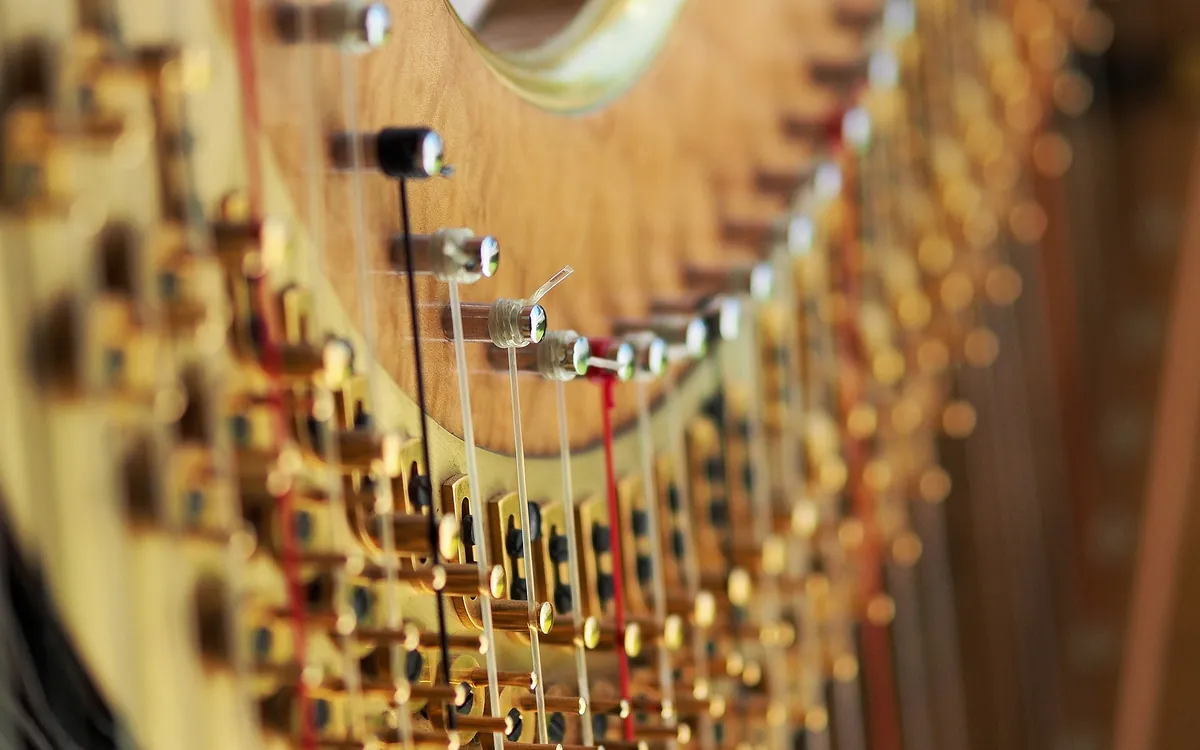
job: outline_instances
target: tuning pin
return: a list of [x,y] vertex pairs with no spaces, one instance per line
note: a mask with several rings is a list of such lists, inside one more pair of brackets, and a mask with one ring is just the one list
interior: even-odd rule
[[636,732],[640,739],[648,741],[676,741],[683,745],[689,742],[691,737],[691,730],[689,725],[681,724],[674,726],[638,724]]
[[727,218],[722,222],[721,229],[722,240],[729,244],[738,245],[758,249],[765,248],[777,241],[782,235],[781,226],[779,222],[772,220],[732,218]]
[[331,159],[335,168],[344,170],[358,168],[377,169],[387,176],[398,179],[421,179],[450,173],[444,162],[444,151],[442,139],[435,131],[424,127],[393,127],[383,129],[375,133],[340,133],[334,136],[331,143]]
[[[675,698],[671,708],[673,714],[679,716],[696,716],[707,715],[718,719],[724,712],[724,701],[719,699],[698,699],[687,696],[680,696]],[[663,712],[665,708],[665,703],[660,697],[634,696],[630,702],[632,710],[642,713],[651,712]],[[591,704],[594,712],[596,709],[596,702],[594,699]]]
[[[588,339],[580,336],[574,331],[549,331],[539,342],[515,350],[516,364],[518,371],[538,374],[547,380],[568,381],[587,373],[592,361],[592,349]],[[488,354],[489,361],[497,370],[508,369],[507,349],[491,347]]]
[[847,110],[843,116],[841,126],[841,135],[843,142],[861,150],[868,146],[871,140],[873,129],[870,115],[864,107],[855,107]]
[[691,315],[700,317],[706,325],[709,342],[728,341],[736,339],[740,332],[742,309],[740,300],[732,296],[714,296],[686,297],[670,300],[656,300],[651,303],[652,314],[671,315]]
[[[409,732],[402,737],[398,729],[391,728],[381,733],[379,739],[381,743],[366,743],[367,747],[402,748],[412,748],[412,750],[460,750],[464,743],[458,732],[454,731],[437,731],[415,730]],[[363,743],[351,743],[351,747],[361,747]],[[340,744],[339,747],[346,747],[346,744]]]
[[708,628],[712,626],[716,617],[717,607],[716,600],[712,593],[706,590],[699,590],[693,598],[684,594],[674,595],[668,594],[667,601],[667,609],[670,614],[685,618],[693,627],[702,628]]
[[[489,651],[489,642],[483,634],[470,634],[423,631],[414,623],[409,622],[396,629],[381,630],[360,628],[354,632],[360,642],[370,644],[397,644],[410,653],[405,669],[409,674],[414,670],[419,674],[424,662],[418,649],[439,650],[444,644],[453,651],[484,655]],[[377,649],[363,659],[363,670],[370,673],[388,677],[392,676],[385,649]]]
[[434,632],[421,632],[419,644],[421,648],[430,649],[440,649],[444,642],[451,650],[486,655],[490,646],[484,634],[442,634]]
[[669,651],[676,651],[683,647],[684,639],[684,626],[683,619],[677,615],[668,615],[661,622],[651,617],[630,617],[629,623],[636,624],[640,631],[641,640],[643,645],[660,645]]
[[[496,598],[491,603],[492,624],[494,629],[525,634],[531,626],[536,627],[541,634],[545,635],[552,631],[554,620],[553,606],[548,602],[536,604],[531,614],[527,601],[504,599]],[[469,601],[465,603],[470,617],[476,621],[482,621],[482,604],[477,600]]]
[[637,371],[637,353],[632,342],[608,338],[592,337],[589,341],[594,355],[588,362],[588,376],[593,377],[614,377],[618,380],[624,382],[633,378]]
[[635,657],[641,653],[643,642],[641,627],[635,622],[627,623],[619,641],[617,632],[613,623],[597,621],[597,628],[589,646],[591,650],[611,651],[616,649],[619,642],[628,656]]
[[[364,695],[384,697],[399,703],[418,701],[449,703],[457,707],[465,705],[471,692],[468,686],[462,683],[457,683],[452,685],[410,681],[405,680],[399,682],[372,680],[364,680],[361,686]],[[330,684],[334,686],[339,686],[338,682]]]
[[576,629],[574,617],[570,615],[557,615],[554,619],[554,624],[549,633],[542,634],[541,642],[556,645],[568,646],[581,645],[585,648],[590,649],[594,648],[598,642],[600,631],[599,621],[593,616],[586,617],[580,624],[580,628]]
[[744,607],[749,603],[753,590],[753,579],[749,572],[743,568],[733,567],[726,573],[702,573],[701,580],[702,585],[708,590],[716,592],[722,592],[723,598],[734,607]]
[[393,235],[389,241],[390,260],[393,268],[400,273],[408,269],[407,248],[411,246],[413,270],[419,274],[431,274],[441,281],[455,281],[461,284],[471,284],[483,278],[492,278],[498,269],[500,253],[497,241],[491,235],[477,236],[469,229],[463,228],[439,229],[431,235]]
[[815,82],[832,90],[842,96],[850,94],[867,76],[870,56],[860,54],[849,56],[816,56],[809,60],[809,71]]
[[[592,695],[589,706],[593,714],[604,714],[616,716],[623,719],[631,715],[633,710],[633,705],[638,699],[629,700],[614,698],[598,698]],[[639,704],[639,710],[655,710],[648,708],[644,708]]]
[[[785,201],[790,201],[794,194],[805,184],[811,180],[813,165],[805,165],[799,169],[781,170],[774,170],[763,168],[759,169],[755,176],[755,186],[758,191],[767,195],[777,197]],[[823,130],[825,126],[823,122],[819,129]]]
[[666,356],[668,360],[677,359],[700,359],[707,353],[708,327],[702,317],[682,315],[658,315],[646,320],[620,320],[613,322],[614,331],[619,335],[624,335],[648,332],[662,340],[666,346]]
[[389,9],[383,2],[365,3],[349,0],[334,0],[330,2],[312,4],[278,3],[272,8],[275,30],[280,40],[286,43],[302,43],[308,41],[335,44],[349,52],[362,53],[380,46],[390,38],[392,19]]
[[[395,551],[402,554],[427,555],[430,549],[429,538],[429,516],[417,513],[391,515],[392,530],[392,544]],[[460,530],[458,521],[453,515],[445,514],[436,521],[436,529],[439,555],[445,559],[452,559],[457,556],[460,540]],[[386,522],[386,516],[376,516],[372,536],[376,545],[382,548],[381,524]]]
[[[491,305],[476,303],[462,303],[460,307],[464,342],[489,342],[502,349],[523,347],[541,341],[547,332],[548,323],[545,309],[539,304],[528,305],[523,300],[497,299]],[[448,304],[444,309],[442,318],[443,332],[448,341],[454,338],[452,312]]]
[[875,0],[867,0],[863,1],[846,1],[834,3],[834,17],[838,25],[858,33],[866,34],[883,19],[886,7],[894,4],[889,2],[880,3]]
[[833,106],[815,108],[804,112],[793,112],[785,114],[781,123],[782,130],[785,137],[807,144],[824,146],[826,142],[836,139],[840,126],[840,109]]
[[755,300],[763,300],[770,296],[773,286],[774,273],[771,264],[765,262],[717,265],[689,264],[684,271],[685,282],[706,292],[734,295],[746,295]]
[[812,181],[813,199],[819,202],[826,202],[838,198],[842,193],[844,182],[844,177],[841,165],[835,161],[822,161],[816,167]]
[[622,343],[627,343],[632,347],[634,356],[633,363],[635,377],[651,378],[659,377],[666,372],[668,362],[667,345],[661,338],[649,332],[638,332],[621,336]]
[[[323,455],[322,459],[329,460],[336,458],[338,465],[346,469],[365,471],[379,470],[385,475],[391,477],[399,476],[401,469],[399,456],[402,439],[398,434],[393,432],[379,433],[369,429],[331,430],[332,443],[335,450],[334,455]],[[314,440],[314,447],[321,450],[324,440]]]
[[[512,718],[508,716],[495,717],[462,713],[457,713],[453,720],[455,730],[467,733],[500,733],[507,734],[512,732],[514,724]],[[450,728],[443,712],[438,712],[430,717],[436,720],[435,725],[445,729]]]
[[[503,595],[505,586],[505,580],[502,566],[496,565],[485,575],[481,575],[478,566],[472,563],[446,563],[425,567],[405,568],[391,572],[396,580],[414,585],[429,591],[455,596],[474,597],[481,595]],[[372,579],[380,580],[386,577],[385,571],[377,568],[371,568],[364,573]]]
[[[512,687],[523,688],[531,691],[536,689],[536,673],[532,672],[510,671],[498,671],[496,677],[496,684],[501,687]],[[472,686],[487,686],[491,682],[487,669],[475,667],[454,672],[454,680],[468,683]]]
[[[504,746],[505,750],[589,750],[590,746],[567,746],[561,743],[532,743],[512,741],[505,741]],[[605,748],[610,747],[610,743],[605,743]]]
[[[730,217],[723,220],[721,230],[724,241],[730,244],[753,249],[764,258],[779,246],[792,254],[806,253],[811,248],[814,237],[814,229],[811,218],[803,214],[797,214],[783,220],[770,220]],[[822,179],[819,165],[814,172],[814,182]]]
[[656,745],[652,745],[648,740],[643,739],[635,742],[615,741],[605,740],[601,746],[606,750],[657,750]]
[[901,63],[894,52],[888,49],[879,49],[872,53],[869,64],[868,80],[871,86],[876,89],[894,89],[899,85],[901,74]]
[[[587,703],[582,697],[572,696],[555,696],[545,695],[544,700],[545,710],[549,713],[558,712],[582,715],[587,711]],[[522,711],[537,711],[536,695],[525,694],[515,698],[514,705]]]

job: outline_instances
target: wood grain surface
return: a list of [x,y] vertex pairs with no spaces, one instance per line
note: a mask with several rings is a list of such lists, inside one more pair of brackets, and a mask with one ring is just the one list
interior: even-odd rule
[[[589,335],[608,335],[612,318],[645,315],[652,300],[682,293],[682,265],[752,251],[722,246],[717,230],[721,215],[770,217],[781,208],[753,191],[752,175],[759,166],[788,170],[803,163],[805,149],[786,142],[779,126],[787,113],[819,111],[832,103],[805,74],[805,53],[847,59],[862,46],[854,32],[838,29],[828,2],[741,0],[735,9],[724,0],[690,0],[653,65],[625,95],[599,111],[577,116],[553,115],[527,104],[487,68],[444,0],[392,0],[395,34],[388,46],[344,64],[333,51],[318,51],[314,76],[290,48],[260,39],[258,72],[264,134],[310,230],[320,221],[327,276],[360,331],[364,328],[364,298],[375,307],[370,324],[376,357],[407,393],[416,391],[405,276],[388,273],[384,240],[400,227],[396,184],[379,175],[334,173],[323,159],[316,164],[305,139],[342,130],[353,120],[361,131],[392,125],[428,124],[443,134],[455,176],[409,185],[414,232],[461,225],[497,236],[503,255],[498,276],[462,290],[468,302],[526,296],[566,264],[576,273],[545,299],[552,329],[570,328]],[[459,436],[462,430],[451,345],[440,338],[435,324],[446,298],[445,284],[419,283],[429,414]],[[480,345],[470,354],[476,433],[481,446],[508,453],[513,443],[505,375],[490,373]],[[557,452],[553,391],[548,383],[524,383],[525,449],[535,455]],[[572,444],[587,445],[600,436],[599,411],[589,397],[571,411]],[[359,284],[355,223],[361,215],[369,284]],[[617,424],[628,424],[635,410],[630,389],[618,397]],[[310,201],[311,181],[319,182],[319,202]],[[573,391],[592,387],[579,381]]]

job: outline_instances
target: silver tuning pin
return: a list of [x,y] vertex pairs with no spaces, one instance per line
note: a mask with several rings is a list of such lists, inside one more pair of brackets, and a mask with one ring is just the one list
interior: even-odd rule
[[668,355],[666,342],[651,332],[642,331],[623,336],[620,340],[622,344],[627,344],[633,352],[633,376],[641,378],[654,378],[663,375],[666,371],[668,364]]
[[353,0],[335,1],[322,3],[301,3],[279,2],[271,8],[277,38],[286,43],[299,43],[310,42],[334,44],[348,52],[365,53],[382,45],[391,37],[392,15],[384,2],[363,3]]
[[[802,254],[811,250],[815,237],[815,227],[811,217],[803,214],[795,214],[783,220],[771,221],[749,219],[727,218],[722,223],[722,236],[725,242],[754,250],[762,257],[767,257],[777,248],[783,248],[788,254]],[[818,166],[811,185],[802,185],[801,190],[816,197],[822,202],[831,194],[835,197],[840,191],[840,172],[835,185],[834,175]]]
[[636,352],[633,344],[627,341],[612,338],[594,337],[589,340],[593,356],[589,362],[588,375],[592,377],[613,378],[623,382],[632,379],[637,372]]
[[[462,303],[461,308],[463,332],[463,340],[467,342],[489,342],[502,349],[523,347],[542,341],[547,332],[548,323],[546,311],[540,304],[528,304],[523,300],[514,300],[501,298],[489,305],[480,303]],[[451,307],[447,305],[443,311],[442,320],[443,332],[448,341],[454,337]]]
[[655,300],[651,306],[652,313],[667,316],[693,316],[701,318],[705,322],[709,343],[735,340],[740,332],[743,307],[739,298],[728,294],[711,296],[687,297],[668,300]]
[[439,134],[431,129],[423,127],[389,127],[374,133],[364,132],[334,134],[330,144],[330,157],[334,167],[341,170],[362,169],[375,169],[394,179],[421,179],[439,175],[447,175],[450,171],[444,160],[444,144]]
[[809,59],[809,73],[815,83],[826,88],[842,99],[848,99],[853,93],[855,88],[866,81],[869,64],[869,54],[861,53],[846,55],[816,55]]
[[779,169],[761,168],[755,173],[755,189],[764,195],[773,196],[786,201],[791,199],[801,186],[811,181],[814,165],[808,164],[798,169],[780,170]]
[[706,293],[746,296],[756,300],[763,300],[769,297],[772,291],[774,275],[772,265],[767,262],[757,262],[723,265],[705,265],[693,264],[686,267],[684,273],[685,284]]
[[708,335],[708,326],[702,317],[695,315],[664,314],[652,316],[645,320],[618,320],[614,322],[614,332],[619,336],[644,332],[649,332],[663,341],[666,347],[667,360],[700,359],[707,353]]
[[403,234],[394,235],[389,241],[389,252],[392,267],[401,273],[408,268],[407,249],[411,248],[413,269],[416,273],[433,275],[441,281],[455,281],[461,284],[471,284],[483,278],[491,278],[497,272],[500,256],[498,243],[493,236],[477,236],[468,228],[448,228],[439,230],[430,235],[411,235],[406,238]]
[[[570,330],[564,331],[549,331],[540,342],[515,350],[517,371],[537,374],[548,380],[569,381],[588,373],[592,358],[592,350],[588,339]],[[489,362],[498,370],[506,369],[508,365],[506,349],[493,347],[488,351]]]

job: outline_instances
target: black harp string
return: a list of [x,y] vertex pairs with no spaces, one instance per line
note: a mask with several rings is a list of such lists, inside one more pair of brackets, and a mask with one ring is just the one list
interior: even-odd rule
[[[403,243],[405,251],[405,268],[407,279],[417,398],[420,420],[421,449],[426,472],[424,479],[428,484],[428,535],[432,565],[439,565],[438,531],[431,476],[432,472],[427,419],[427,399],[420,329],[418,315],[419,309],[413,251],[411,225],[406,178],[401,177],[398,181],[399,204]],[[435,593],[438,620],[442,678],[448,686],[451,681],[451,660],[449,640],[446,624],[444,593],[440,590]],[[456,729],[456,708],[452,706],[446,713],[446,724],[449,730]]]

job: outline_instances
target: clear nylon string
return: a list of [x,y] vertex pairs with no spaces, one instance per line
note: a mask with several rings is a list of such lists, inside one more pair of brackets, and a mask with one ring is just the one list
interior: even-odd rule
[[[351,138],[351,168],[348,178],[351,195],[351,229],[356,261],[356,287],[361,301],[362,331],[365,353],[364,359],[370,405],[377,411],[380,405],[376,358],[373,351],[375,308],[373,290],[368,267],[369,257],[366,239],[367,235],[361,171],[363,156],[360,138]],[[382,548],[382,566],[385,572],[385,588],[384,597],[387,629],[391,634],[400,631],[403,619],[401,603],[398,595],[397,568],[398,563],[394,537],[395,500],[390,478],[377,471],[374,486],[376,498],[376,513],[379,517]],[[406,656],[400,643],[392,639],[388,646],[390,667],[398,698],[392,708],[404,750],[412,750],[412,735],[411,718],[406,706],[409,687],[406,675]],[[343,108],[347,133],[357,133],[357,86],[355,62],[349,55],[343,55],[341,61]]]
[[[578,564],[580,560],[575,528],[575,514],[572,469],[564,381],[555,381],[562,482],[562,498],[568,550],[568,580],[571,593],[573,626],[577,634],[583,631],[582,603],[582,586]],[[594,732],[592,724],[592,711],[590,701],[590,688],[585,647],[577,637],[574,647],[579,693],[584,702],[585,711],[581,728],[583,743],[589,746],[594,744]]]
[[[322,181],[324,166],[317,85],[315,53],[311,44],[300,45],[297,51],[301,58],[301,79],[308,84],[303,86],[302,140],[304,144],[304,157],[307,217],[310,234],[307,244],[308,288],[314,297],[309,316],[311,330],[320,331],[319,310],[315,297],[319,282],[325,277],[325,217],[327,208]],[[345,501],[340,473],[335,467],[340,465],[339,446],[333,435],[335,401],[326,378],[320,378],[314,388],[315,401],[331,413],[316,416],[319,449],[327,458],[325,464],[315,469],[318,484],[326,493],[333,549],[352,549],[355,541],[347,535]],[[352,558],[348,557],[346,563],[333,570],[334,607],[338,625],[338,640],[343,656],[343,677],[349,697],[350,728],[354,736],[365,737],[366,731],[358,641],[355,632],[358,625],[348,592],[348,567]],[[309,42],[316,41],[312,13],[299,13],[301,38]],[[342,622],[354,622],[354,627],[342,628]]]
[[[528,496],[517,366],[515,347],[507,350],[517,478],[522,540],[524,553],[522,559],[527,589],[526,597],[529,616],[529,633],[534,674],[536,679],[535,696],[537,711],[537,735],[539,743],[546,744],[548,737],[544,685],[536,611],[537,606],[536,583],[534,579],[531,521],[528,505]],[[569,275],[570,269],[569,265],[536,293],[532,299],[538,298],[556,283],[555,279]]]
[[[653,560],[654,613],[657,623],[665,623],[667,615],[663,549],[659,532],[660,525],[657,487],[654,480],[653,463],[653,445],[649,412],[649,399],[644,381],[638,381],[636,385],[638,430],[644,499],[647,517],[647,528]],[[670,655],[665,647],[656,648],[659,680],[662,691],[662,717],[670,723],[674,723],[676,719],[674,705],[675,698],[674,683]],[[670,748],[676,746],[676,742],[673,738],[666,745]]]
[[[475,537],[475,549],[478,566],[482,574],[487,575],[490,570],[490,558],[488,546],[488,532],[480,494],[483,488],[480,483],[464,340],[459,286],[456,281],[449,281],[449,289],[457,378],[461,409],[468,481],[470,488],[469,501],[473,518],[478,527]],[[488,646],[485,658],[488,675],[488,691],[490,708],[493,718],[500,718],[498,672],[490,595],[481,595],[480,599],[485,639]],[[494,750],[503,750],[504,736],[498,732],[493,734]]]
[[[675,517],[686,542],[684,564],[686,584],[691,601],[695,603],[700,592],[701,572],[691,525],[691,504],[687,473],[687,457],[686,442],[681,411],[683,407],[679,399],[672,399],[667,406],[667,434],[672,437],[669,449],[672,456],[672,480],[679,495],[681,508],[686,509]],[[712,688],[709,684],[707,642],[709,636],[708,631],[697,626],[692,638],[694,671],[693,698],[702,699],[710,698]],[[714,750],[716,746],[715,726],[708,713],[703,711],[699,723],[699,740],[702,750]],[[672,375],[667,375],[664,391],[670,393],[674,391],[675,382]]]
[[[802,314],[815,324],[819,318],[803,303],[804,297],[796,290],[795,279],[797,258],[778,250],[774,259],[777,296],[784,312],[783,330],[785,355],[786,410],[788,418],[783,421],[779,442],[779,483],[791,511],[802,503],[811,503],[818,518],[824,507],[808,496],[804,465],[805,450],[797,431],[803,429],[806,417],[805,402],[818,403],[812,391],[820,389],[814,382],[805,383],[801,363],[806,351],[799,326],[793,321]],[[799,631],[801,659],[804,671],[814,675],[820,672],[821,649],[808,596],[801,585],[792,594],[792,606]],[[795,580],[803,580],[809,571],[811,552],[809,541],[799,537],[793,528],[792,536],[794,543],[789,545],[787,564],[788,573]],[[807,684],[804,699],[806,711],[825,706],[826,701],[823,688],[811,689]],[[807,732],[810,741],[827,737],[827,733]],[[820,382],[821,374],[810,366],[813,381]],[[803,259],[805,265],[812,264],[813,257]],[[811,205],[805,205],[801,211],[811,211]]]
[[546,294],[572,274],[574,270],[570,265],[566,265],[555,274],[536,290],[531,296],[526,299],[526,304],[531,305],[537,304]]
[[[753,357],[758,351],[756,322],[757,305],[746,299],[746,312],[742,328],[743,345],[751,354],[742,360],[749,363],[738,376],[744,377],[748,393],[745,416],[748,427],[747,447],[753,480],[750,490],[753,505],[754,537],[761,551],[769,538],[772,514],[768,457],[763,436],[760,401],[761,392]],[[784,748],[790,736],[790,721],[787,715],[786,656],[777,637],[766,647],[767,657],[766,674],[770,699],[768,722],[776,745]],[[759,613],[762,623],[776,628],[782,618],[777,573],[764,571],[759,587],[761,592]],[[730,347],[727,352],[723,346],[722,357],[722,376],[728,382],[734,374],[738,352]],[[782,720],[771,714],[777,709],[785,710]],[[798,455],[793,461],[799,464]]]

